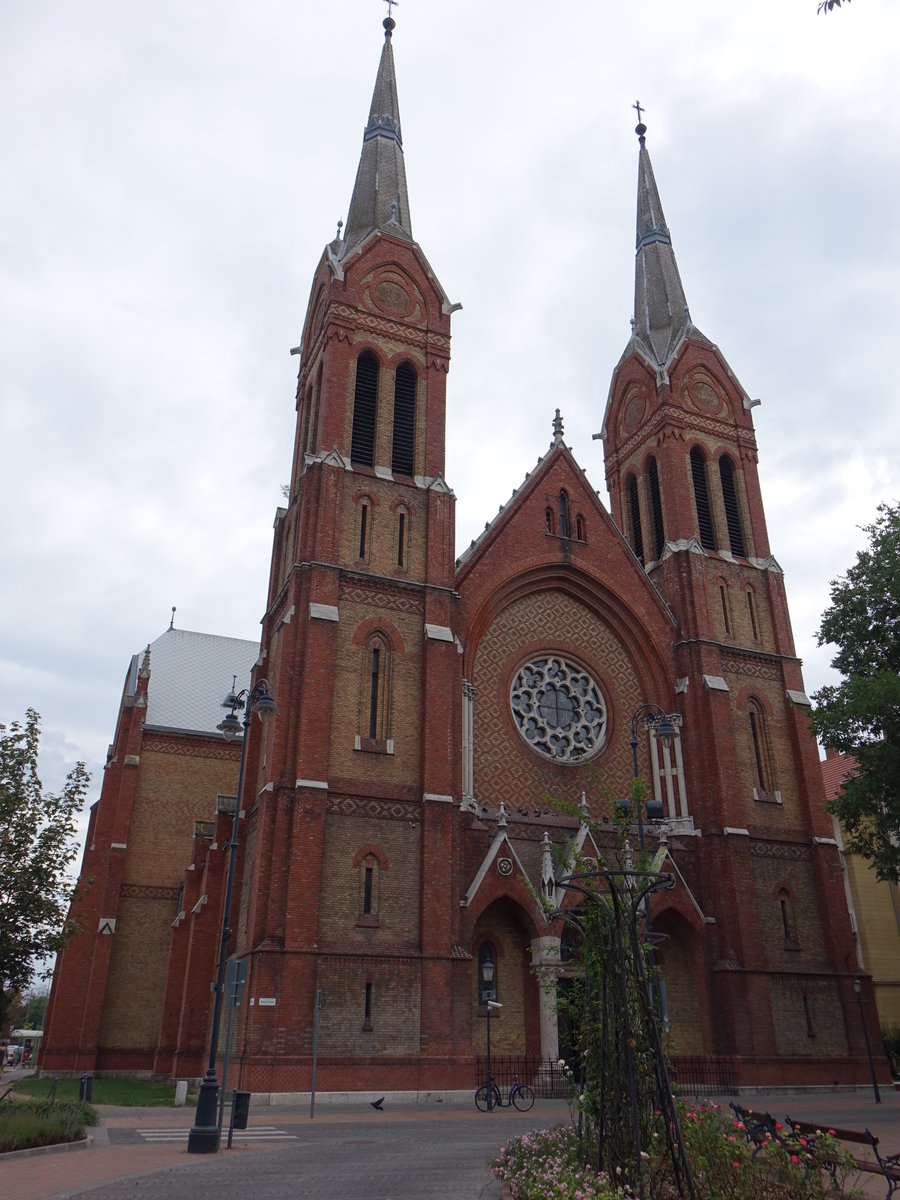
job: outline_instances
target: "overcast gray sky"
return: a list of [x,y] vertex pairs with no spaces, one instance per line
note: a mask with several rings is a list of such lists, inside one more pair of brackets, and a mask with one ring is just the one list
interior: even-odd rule
[[[174,604],[178,627],[256,639],[265,598],[272,520],[290,470],[297,361],[288,352],[299,340],[313,269],[348,205],[383,35],[379,0],[115,3],[110,0],[6,0],[0,8],[0,144],[5,180],[0,199],[0,444],[6,515],[0,534],[0,721],[36,706],[44,720],[43,774],[52,786],[77,757],[93,769],[95,799],[129,657],[165,630]],[[830,653],[813,640],[831,579],[850,564],[879,501],[900,498],[900,407],[894,399],[900,245],[900,6],[890,0],[865,0],[821,18],[814,0],[674,0],[450,3],[446,0],[401,0],[394,39],[414,234],[450,296],[465,306],[455,317],[448,394],[448,481],[458,496],[458,549],[475,536],[549,445],[554,408],[562,409],[567,442],[606,502],[599,431],[611,372],[627,341],[632,307],[637,153],[635,99],[647,107],[648,143],[694,323],[717,343],[752,397],[771,544],[784,572],[808,691],[827,681]]]

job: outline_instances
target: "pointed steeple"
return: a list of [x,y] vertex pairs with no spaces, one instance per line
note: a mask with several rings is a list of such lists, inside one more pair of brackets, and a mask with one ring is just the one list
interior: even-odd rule
[[374,230],[378,229],[412,240],[395,71],[392,48],[392,33],[396,22],[389,17],[384,20],[385,40],[374,89],[368,122],[364,134],[362,151],[351,201],[340,256],[344,256]]
[[636,128],[640,144],[638,181],[635,292],[633,334],[653,362],[661,368],[666,365],[691,322],[686,300],[645,141],[646,127],[641,121]]

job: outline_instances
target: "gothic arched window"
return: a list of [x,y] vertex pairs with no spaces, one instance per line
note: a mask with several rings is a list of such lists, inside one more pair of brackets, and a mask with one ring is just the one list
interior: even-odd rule
[[752,635],[754,641],[759,641],[759,627],[756,606],[756,599],[755,594],[752,588],[748,587],[746,591],[746,595]]
[[372,541],[373,502],[371,498],[364,494],[357,499],[356,518],[356,526],[358,558],[362,560],[369,560]]
[[776,899],[779,906],[779,912],[785,948],[799,948],[799,943],[793,897],[790,889],[786,886],[780,886],[776,893]]
[[752,763],[757,790],[767,796],[775,790],[765,714],[761,706],[756,700],[751,700],[747,707],[748,720],[752,754]]
[[365,857],[360,865],[359,880],[359,891],[358,904],[360,917],[377,918],[378,910],[378,870],[379,866],[377,857],[369,852]]
[[396,566],[404,569],[408,564],[409,516],[407,509],[403,506],[399,506],[397,510],[396,539]]
[[632,474],[628,478],[626,484],[629,506],[630,530],[632,547],[638,560],[644,565],[644,553],[641,523],[640,502],[636,477]]
[[351,463],[358,465],[373,467],[374,463],[375,438],[379,368],[377,359],[371,351],[366,350],[357,358],[351,445]]
[[569,505],[567,492],[564,489],[559,492],[559,519],[560,525],[559,532],[561,537],[566,538],[570,537],[570,528]]
[[665,543],[662,504],[657,463],[655,457],[651,456],[647,463],[647,475],[649,487],[654,539],[655,545],[655,558],[660,560]]
[[731,638],[732,634],[732,623],[729,590],[727,583],[723,578],[718,579],[718,586],[721,604],[725,635]]
[[745,545],[736,487],[736,483],[733,463],[728,455],[723,454],[719,460],[720,479],[731,553],[736,556],[745,557]]
[[395,474],[410,476],[414,475],[415,419],[417,375],[415,371],[409,363],[403,362],[397,368],[395,379],[393,421],[392,470]]
[[386,636],[379,630],[367,637],[363,647],[361,666],[359,720],[358,728],[360,741],[358,748],[390,753],[391,723],[391,646]]
[[694,446],[690,452],[690,463],[700,544],[705,550],[715,550],[715,539],[709,497],[705,455],[699,446]]

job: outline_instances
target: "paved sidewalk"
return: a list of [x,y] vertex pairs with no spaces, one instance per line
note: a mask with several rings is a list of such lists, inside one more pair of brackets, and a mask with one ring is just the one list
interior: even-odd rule
[[[194,1122],[195,1109],[101,1107],[101,1127],[91,1131],[95,1140],[88,1150],[0,1160],[0,1194],[4,1200],[61,1200],[90,1192],[99,1200],[180,1200],[192,1190],[215,1191],[220,1200],[240,1200],[248,1195],[305,1197],[334,1195],[399,1200],[436,1196],[494,1200],[500,1191],[485,1165],[507,1138],[527,1129],[567,1120],[568,1109],[563,1102],[540,1101],[528,1115],[505,1109],[488,1116],[467,1105],[390,1106],[377,1113],[366,1104],[343,1107],[319,1106],[313,1121],[304,1107],[251,1108],[250,1128],[271,1125],[295,1135],[295,1140],[252,1142],[209,1156],[187,1154],[184,1143],[146,1142],[144,1134],[178,1127],[187,1131]],[[871,1092],[743,1094],[741,1101],[750,1108],[768,1110],[780,1121],[787,1115],[827,1125],[872,1129],[888,1153],[900,1150],[900,1094],[884,1089],[882,1104],[876,1106]],[[866,1196],[884,1197],[886,1187],[880,1176],[862,1179]],[[457,1191],[452,1183],[457,1166],[461,1171]],[[725,1109],[730,1097],[718,1097]]]
[[[187,1131],[194,1122],[195,1109],[145,1108],[98,1106],[102,1125],[90,1132],[95,1141],[84,1151],[50,1153],[28,1158],[0,1159],[0,1194],[4,1200],[58,1200],[96,1191],[99,1196],[184,1196],[194,1185],[185,1175],[199,1171],[198,1190],[209,1191],[209,1180],[216,1178],[215,1191],[223,1197],[255,1194],[255,1181],[266,1179],[266,1195],[298,1195],[297,1154],[308,1155],[314,1141],[345,1150],[346,1163],[336,1162],[332,1174],[347,1168],[356,1148],[363,1160],[378,1144],[394,1142],[395,1170],[414,1179],[420,1159],[410,1147],[415,1135],[437,1145],[446,1138],[447,1126],[459,1126],[458,1135],[467,1142],[466,1125],[472,1124],[473,1143],[483,1141],[487,1130],[492,1156],[508,1137],[527,1128],[553,1124],[567,1117],[568,1107],[561,1102],[540,1102],[530,1115],[506,1109],[490,1118],[467,1105],[410,1106],[376,1113],[370,1106],[317,1107],[315,1119],[310,1121],[307,1108],[282,1107],[251,1110],[249,1129],[267,1124],[299,1136],[295,1140],[261,1141],[225,1149],[227,1127],[217,1155],[188,1155],[184,1143],[145,1141],[140,1132],[180,1127]],[[475,1157],[468,1167],[475,1166],[479,1181],[477,1192],[459,1191],[489,1200],[499,1195],[499,1185]],[[290,1151],[291,1157],[282,1170],[271,1160]],[[364,1166],[357,1170],[361,1180],[366,1175]],[[417,1196],[414,1189],[397,1195]]]
[[[91,1143],[87,1149],[68,1153],[55,1151],[26,1158],[0,1159],[0,1194],[4,1200],[48,1200],[52,1198],[73,1196],[102,1184],[130,1181],[135,1185],[149,1174],[177,1166],[188,1167],[204,1161],[205,1156],[188,1155],[183,1144],[145,1142],[114,1144],[110,1142],[109,1131],[118,1128],[144,1128],[183,1125],[186,1131],[193,1123],[194,1109],[100,1109],[102,1126],[88,1130]],[[279,1143],[258,1143],[251,1146],[233,1148],[229,1155],[243,1155],[271,1151]]]

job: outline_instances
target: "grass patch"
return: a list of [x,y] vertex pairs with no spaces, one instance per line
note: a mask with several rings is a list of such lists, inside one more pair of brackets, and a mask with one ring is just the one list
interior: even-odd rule
[[[99,1105],[161,1107],[174,1105],[175,1083],[158,1083],[145,1080],[94,1077],[92,1088],[92,1102]],[[16,1081],[14,1094],[47,1099],[51,1095],[54,1079],[49,1076],[37,1077],[33,1076]],[[78,1101],[79,1078],[60,1078],[57,1083],[56,1098],[61,1101]],[[196,1097],[188,1096],[187,1106],[196,1105]]]
[[77,1101],[51,1102],[47,1100],[11,1101],[7,1100],[0,1107],[0,1153],[71,1142],[81,1140],[86,1136],[86,1127],[99,1124],[98,1115],[91,1105]]

